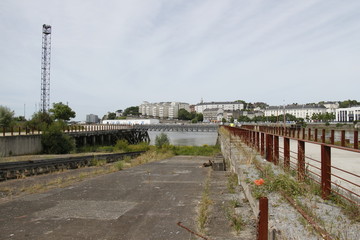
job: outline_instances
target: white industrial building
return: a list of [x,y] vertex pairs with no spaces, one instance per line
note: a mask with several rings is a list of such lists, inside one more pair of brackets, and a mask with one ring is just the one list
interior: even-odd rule
[[145,101],[139,106],[139,109],[140,113],[144,116],[148,116],[156,118],[167,119],[167,118],[171,119],[175,119],[178,118],[178,112],[180,109],[184,109],[188,111],[190,111],[190,106],[188,103],[174,102],[170,102],[150,103]]
[[232,111],[240,110],[244,109],[244,104],[239,102],[202,102],[200,103],[195,105],[195,111],[198,113],[204,113],[204,110],[207,109],[221,109],[225,111],[227,110]]
[[355,106],[357,107],[343,108],[336,109],[336,119],[334,119],[338,122],[347,122],[360,121],[360,106]]

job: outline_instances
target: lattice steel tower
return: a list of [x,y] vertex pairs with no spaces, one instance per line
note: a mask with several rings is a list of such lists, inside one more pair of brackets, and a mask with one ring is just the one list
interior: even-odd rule
[[42,30],[42,52],[41,73],[41,95],[40,110],[43,112],[47,112],[49,108],[50,102],[50,67],[51,45],[51,26],[49,25],[44,24]]

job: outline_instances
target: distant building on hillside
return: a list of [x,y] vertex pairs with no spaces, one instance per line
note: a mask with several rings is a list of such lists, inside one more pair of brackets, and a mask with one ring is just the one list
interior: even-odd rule
[[310,118],[315,114],[323,114],[327,112],[327,108],[323,105],[316,105],[310,104],[306,105],[302,105],[292,104],[294,105],[280,106],[271,106],[265,109],[264,111],[264,115],[265,117],[269,116],[277,116],[285,114],[290,114],[296,117],[297,118],[309,119]]
[[116,116],[117,117],[122,117],[123,115],[123,110],[118,110],[115,112]]
[[202,102],[200,103],[195,105],[195,111],[198,113],[202,113],[207,109],[221,109],[225,111],[228,110],[233,111],[240,110],[244,109],[244,105],[243,103],[235,102]]
[[93,114],[89,114],[87,115],[86,116],[86,123],[99,123],[100,121],[99,117],[98,116],[98,115]]
[[180,109],[184,109],[190,112],[190,106],[188,103],[176,102],[169,102],[151,103],[144,101],[139,107],[139,111],[143,117],[144,116],[158,118],[165,119],[169,118],[170,119],[174,119],[178,118],[178,112]]

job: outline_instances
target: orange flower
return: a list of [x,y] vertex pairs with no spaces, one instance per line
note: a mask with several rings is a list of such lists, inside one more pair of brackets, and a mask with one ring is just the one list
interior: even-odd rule
[[255,185],[259,186],[264,184],[265,181],[261,178],[257,180],[254,180]]

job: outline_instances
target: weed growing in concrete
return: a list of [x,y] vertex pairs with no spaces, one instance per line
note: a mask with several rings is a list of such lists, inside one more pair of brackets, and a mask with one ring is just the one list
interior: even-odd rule
[[245,224],[245,222],[243,219],[241,215],[236,214],[235,209],[236,208],[241,206],[241,203],[236,199],[232,199],[227,206],[224,206],[225,213],[227,218],[230,222],[230,224],[236,232],[238,235],[243,228]]
[[206,224],[209,217],[209,208],[212,203],[212,202],[209,196],[210,190],[210,183],[211,171],[209,171],[209,173],[205,183],[205,186],[203,191],[201,200],[199,205],[198,218],[197,217],[198,227],[200,232],[204,233]]
[[228,179],[227,186],[230,193],[235,193],[236,187],[237,185],[238,187],[238,178],[237,174],[234,173],[230,173],[228,177]]

